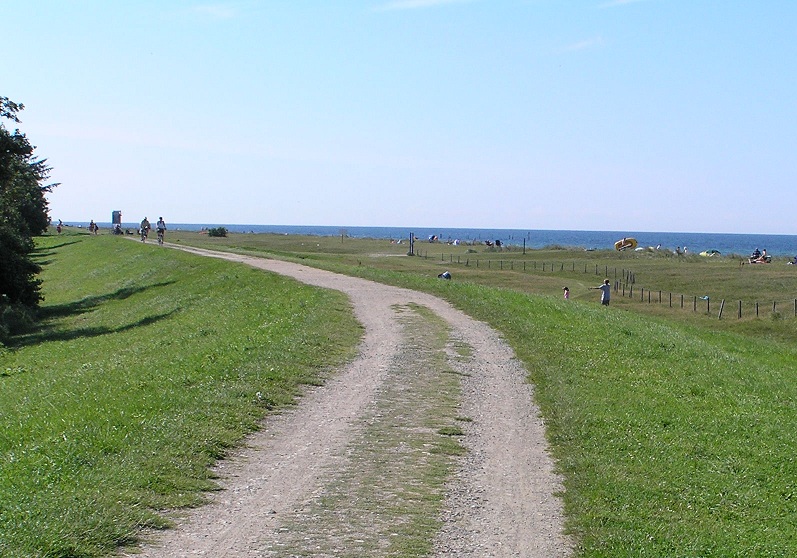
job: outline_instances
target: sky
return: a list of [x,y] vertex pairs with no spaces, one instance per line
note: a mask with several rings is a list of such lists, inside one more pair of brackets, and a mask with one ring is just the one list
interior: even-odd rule
[[4,121],[7,130],[20,129],[52,168],[51,182],[61,183],[48,197],[53,220],[109,222],[113,210],[121,210],[125,223],[163,216],[167,223],[488,228],[797,234],[797,2],[729,0],[79,0],[0,0],[5,23],[0,61],[0,95],[25,105],[20,124]]

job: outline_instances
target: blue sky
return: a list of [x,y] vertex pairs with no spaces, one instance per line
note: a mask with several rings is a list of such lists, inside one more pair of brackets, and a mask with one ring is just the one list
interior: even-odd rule
[[111,210],[122,210],[125,222],[162,216],[169,222],[200,223],[772,233],[797,234],[797,2],[722,0],[376,0],[108,1],[3,1],[5,54],[0,59],[0,94],[26,105],[19,126],[53,168],[52,181],[62,183],[49,197],[53,219],[110,221]]

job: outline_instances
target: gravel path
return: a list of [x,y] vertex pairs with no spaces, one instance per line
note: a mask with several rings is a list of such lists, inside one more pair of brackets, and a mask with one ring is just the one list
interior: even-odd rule
[[563,533],[562,502],[554,495],[563,489],[546,449],[544,427],[533,402],[533,388],[525,382],[526,371],[510,349],[489,326],[473,320],[438,297],[286,262],[182,247],[190,252],[235,261],[288,276],[308,284],[342,291],[350,297],[356,315],[365,331],[358,358],[322,387],[309,391],[295,408],[267,419],[262,430],[250,437],[243,452],[218,464],[222,487],[209,504],[185,514],[174,529],[161,533],[136,556],[170,558],[200,556],[225,557],[259,557],[279,555],[268,551],[282,527],[281,520],[324,489],[330,470],[334,471],[357,423],[377,394],[402,345],[402,331],[395,308],[413,303],[429,308],[449,325],[452,337],[473,349],[466,361],[459,364],[464,370],[462,414],[473,419],[465,428],[464,444],[469,452],[457,462],[462,465],[449,484],[443,512],[443,527],[435,541],[435,556],[557,558],[571,555],[571,543]]

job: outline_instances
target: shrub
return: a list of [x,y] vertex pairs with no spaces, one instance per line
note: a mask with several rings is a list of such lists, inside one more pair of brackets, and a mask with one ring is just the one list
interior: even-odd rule
[[33,308],[22,304],[9,304],[0,299],[0,345],[6,343],[10,336],[21,332],[30,329],[35,322],[35,312]]
[[208,229],[208,237],[227,237],[228,230],[224,227],[217,227]]

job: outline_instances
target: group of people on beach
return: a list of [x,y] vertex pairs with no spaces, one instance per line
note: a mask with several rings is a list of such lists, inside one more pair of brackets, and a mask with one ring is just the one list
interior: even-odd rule
[[754,251],[753,251],[748,259],[749,263],[771,263],[771,257],[767,255],[767,251],[765,248],[762,252],[757,246]]

